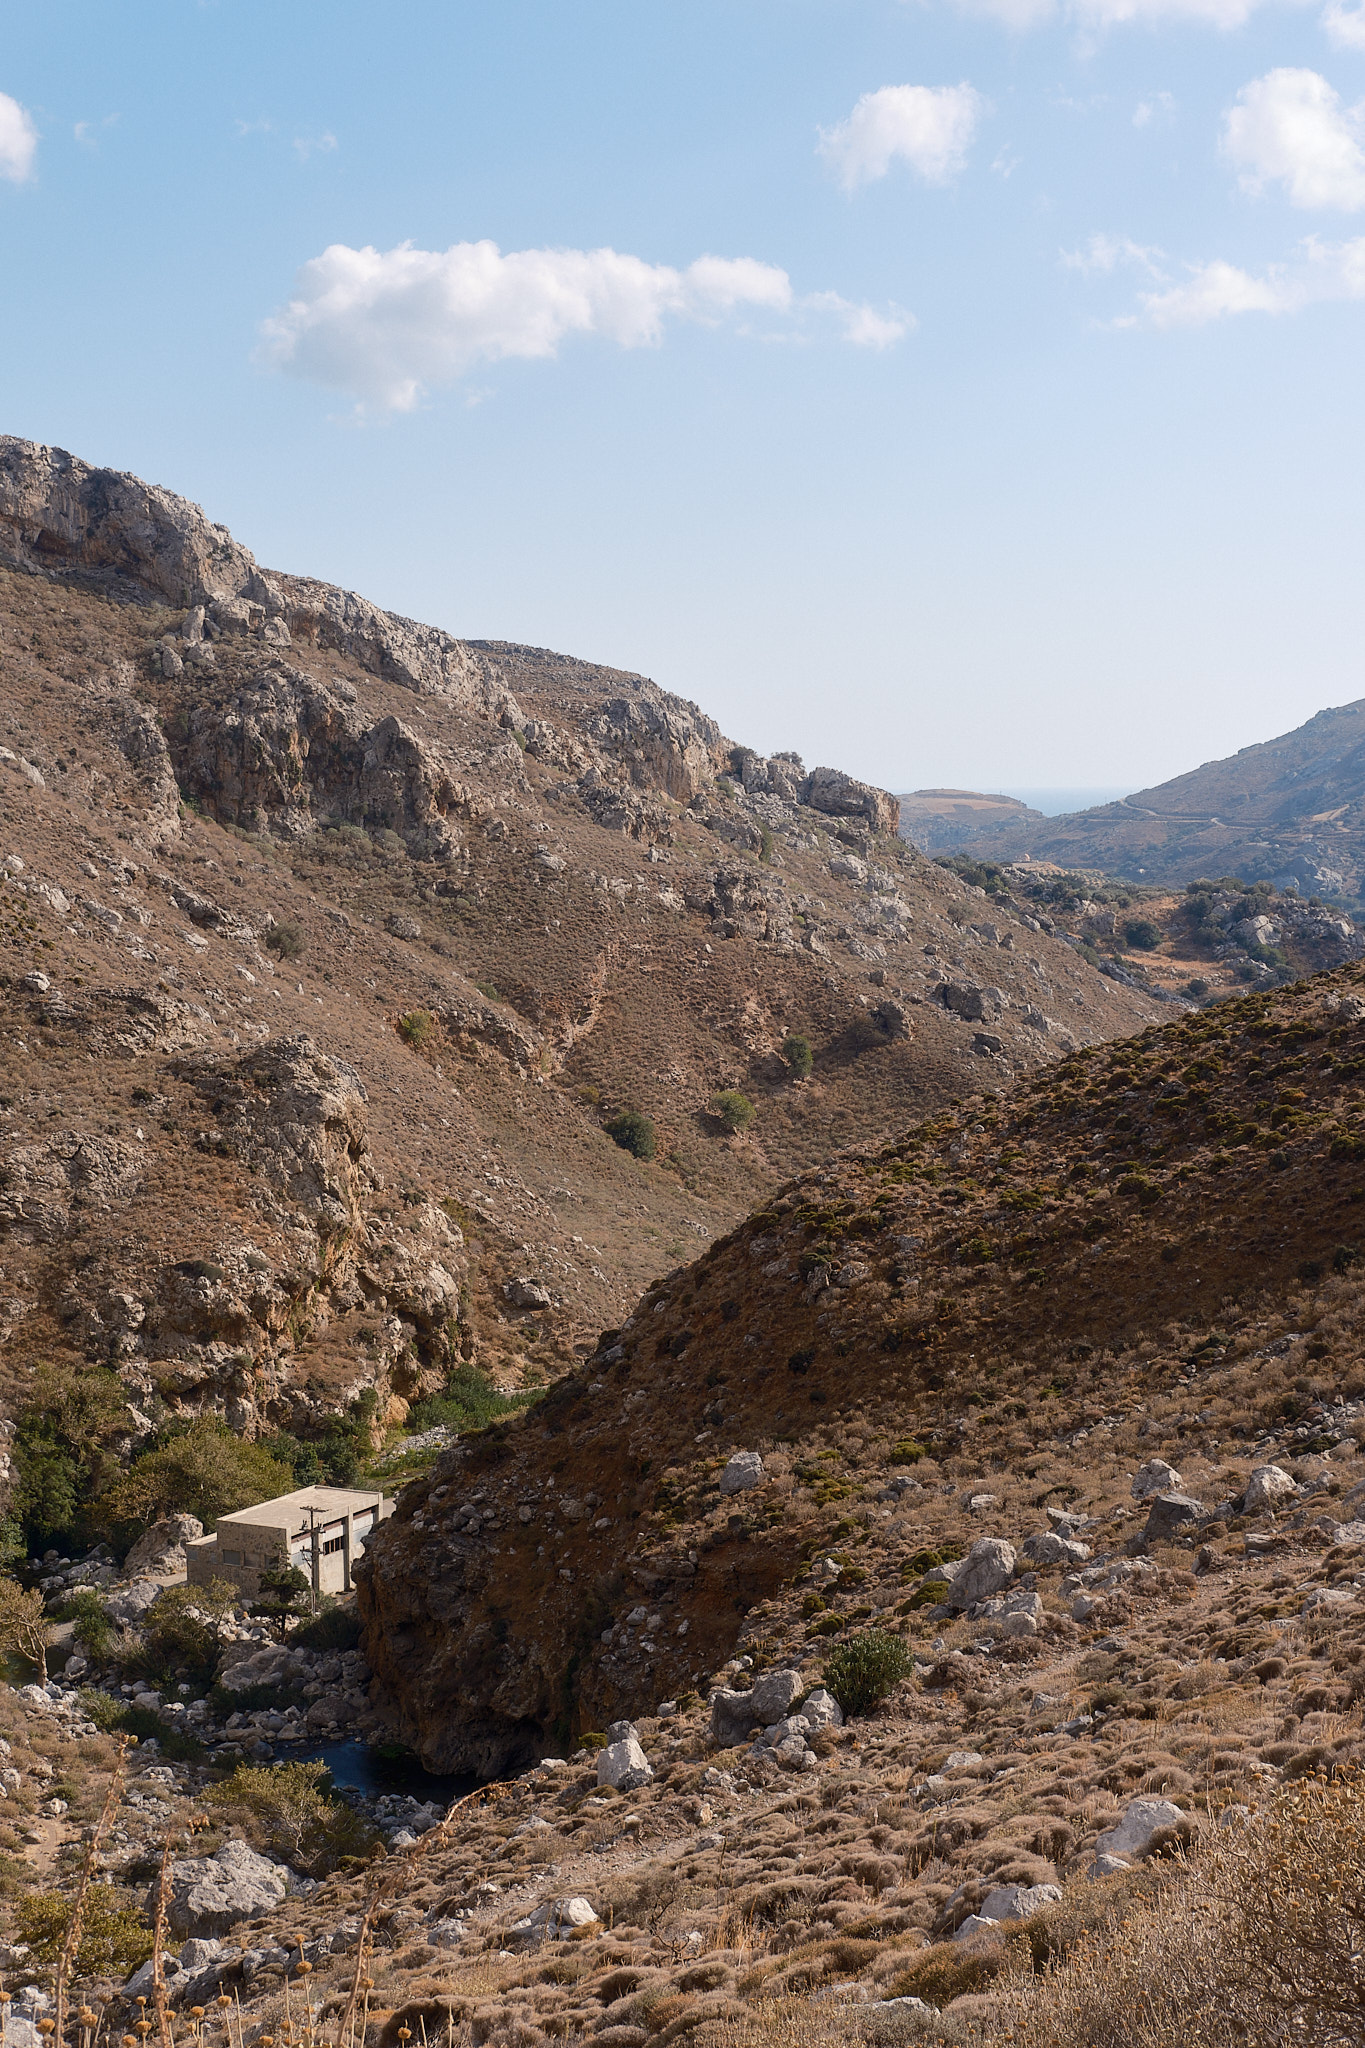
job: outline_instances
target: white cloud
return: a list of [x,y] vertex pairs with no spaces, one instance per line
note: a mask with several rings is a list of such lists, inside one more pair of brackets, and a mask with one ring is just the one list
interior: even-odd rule
[[1224,119],[1223,152],[1237,168],[1243,189],[1257,195],[1273,180],[1282,183],[1292,204],[1302,208],[1329,208],[1351,212],[1365,206],[1365,152],[1360,144],[1365,127],[1361,108],[1344,110],[1338,94],[1321,74],[1303,68],[1281,67],[1245,86]]
[[821,133],[819,149],[847,193],[886,175],[895,160],[904,160],[929,184],[946,184],[964,168],[967,152],[987,102],[965,82],[955,87],[891,86],[862,95],[848,119]]
[[335,135],[330,131],[326,131],[319,135],[294,137],[292,148],[300,161],[306,161],[314,154],[329,154],[335,152],[339,146]]
[[1365,6],[1360,0],[1353,6],[1344,4],[1344,0],[1330,0],[1320,20],[1328,38],[1336,47],[1365,52]]
[[388,251],[334,244],[301,268],[290,302],[262,326],[261,358],[274,367],[349,392],[363,403],[390,410],[411,410],[427,389],[457,380],[479,364],[511,358],[552,358],[570,335],[595,335],[627,348],[658,345],[668,317],[713,324],[745,310],[790,319],[804,308],[837,316],[847,341],[882,349],[909,330],[908,316],[879,314],[829,293],[798,301],[786,271],[753,259],[704,256],[682,270],[609,250],[542,249],[503,253],[489,240],[432,252],[405,244]]
[[12,97],[0,91],[0,178],[19,183],[26,181],[32,173],[38,138],[37,131],[27,111]]
[[[1159,328],[1202,325],[1230,315],[1257,312],[1281,315],[1296,312],[1313,303],[1365,300],[1365,238],[1331,246],[1311,237],[1289,264],[1272,265],[1259,277],[1221,259],[1193,268],[1187,282],[1162,291],[1141,295],[1144,322]],[[1134,318],[1120,324],[1137,324]]]
[[1151,100],[1140,102],[1135,109],[1132,118],[1132,125],[1139,129],[1151,125],[1154,121],[1165,125],[1174,119],[1175,103],[1173,95],[1167,91],[1161,91],[1154,95]]
[[[1273,0],[957,0],[963,12],[991,17],[1012,30],[1022,31],[1045,26],[1061,18],[1082,29],[1096,31],[1132,24],[1153,24],[1180,21],[1194,22],[1225,31],[1242,28],[1259,6],[1273,4]],[[1331,5],[1340,5],[1342,0],[1331,0]]]
[[1084,250],[1060,252],[1062,265],[1086,276],[1109,275],[1122,265],[1143,268],[1154,278],[1162,275],[1160,266],[1163,252],[1156,248],[1142,246],[1126,238],[1097,233],[1091,236]]

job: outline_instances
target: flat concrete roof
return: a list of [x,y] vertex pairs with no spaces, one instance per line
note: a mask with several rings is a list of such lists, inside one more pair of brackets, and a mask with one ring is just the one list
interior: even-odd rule
[[362,1491],[323,1487],[307,1487],[256,1505],[218,1517],[217,1526],[247,1524],[293,1532],[306,1531],[310,1524],[308,1511],[312,1508],[323,1522],[376,1509],[385,1498],[378,1490]]

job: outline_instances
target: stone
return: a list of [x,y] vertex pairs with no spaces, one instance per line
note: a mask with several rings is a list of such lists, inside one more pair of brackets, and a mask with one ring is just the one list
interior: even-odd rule
[[971,1913],[955,1931],[952,1938],[955,1943],[966,1943],[975,1940],[986,1942],[1000,1939],[1000,1923],[981,1914]]
[[315,1730],[343,1726],[350,1718],[351,1710],[346,1695],[335,1692],[329,1692],[321,1695],[309,1705],[306,1716],[308,1728]]
[[1073,1566],[1088,1561],[1092,1553],[1089,1546],[1056,1531],[1036,1532],[1027,1538],[1021,1547],[1021,1554],[1030,1565],[1041,1567],[1062,1564]]
[[825,1688],[819,1688],[808,1696],[801,1706],[801,1712],[808,1722],[812,1730],[830,1726],[843,1726],[844,1716],[837,1702]]
[[1356,1606],[1356,1595],[1351,1588],[1320,1588],[1310,1591],[1303,1603],[1301,1612],[1304,1617],[1317,1613],[1341,1611]]
[[1189,1496],[1174,1492],[1166,1492],[1152,1496],[1144,1535],[1147,1542],[1167,1540],[1183,1527],[1198,1520],[1204,1511],[1202,1503]]
[[765,1726],[771,1726],[785,1718],[804,1689],[800,1675],[789,1668],[762,1673],[755,1681],[748,1698],[753,1720]]
[[718,1687],[710,1697],[710,1731],[712,1740],[722,1749],[728,1749],[746,1741],[757,1721],[749,1693]]
[[553,1307],[552,1295],[543,1287],[526,1276],[518,1276],[503,1285],[503,1295],[511,1306],[524,1310],[543,1310]]
[[597,1782],[623,1792],[636,1789],[652,1781],[654,1772],[637,1738],[632,1734],[625,1739],[611,1743],[598,1754]]
[[1107,1876],[1119,1874],[1132,1868],[1129,1862],[1125,1857],[1107,1853],[1096,1854],[1088,1870],[1087,1875],[1091,1881]]
[[1008,1586],[1015,1568],[1016,1554],[1013,1546],[1002,1538],[982,1538],[973,1545],[952,1581],[947,1594],[948,1604],[956,1611],[961,1612]]
[[996,1922],[1028,1919],[1047,1906],[1061,1902],[1063,1894],[1059,1886],[1045,1883],[1031,1886],[1007,1885],[994,1887],[982,1901],[978,1909],[980,1916]]
[[438,1920],[430,1925],[427,1932],[427,1942],[430,1947],[438,1949],[453,1949],[458,1947],[463,1940],[464,1930],[463,1924],[460,1920],[446,1917]]
[[513,1924],[510,1934],[523,1940],[561,1940],[577,1929],[597,1924],[600,1916],[585,1897],[574,1896],[545,1902],[526,1917]]
[[190,1514],[180,1514],[154,1523],[130,1550],[124,1564],[124,1575],[131,1579],[147,1576],[163,1578],[185,1573],[186,1567],[185,1542],[204,1536],[203,1524]]
[[115,1588],[105,1595],[103,1603],[108,1617],[119,1626],[131,1627],[136,1625],[160,1596],[163,1589],[158,1583],[144,1579],[129,1586]]
[[1180,1473],[1167,1462],[1155,1457],[1143,1465],[1134,1476],[1131,1486],[1131,1495],[1134,1500],[1144,1500],[1155,1494],[1170,1491],[1179,1491],[1183,1484]]
[[1258,1514],[1277,1509],[1290,1499],[1297,1496],[1298,1488],[1292,1477],[1276,1464],[1266,1464],[1253,1469],[1241,1501],[1241,1511],[1246,1514]]
[[1120,1821],[1097,1837],[1095,1847],[1097,1856],[1141,1858],[1158,1835],[1173,1828],[1187,1834],[1190,1823],[1185,1813],[1170,1801],[1158,1798],[1141,1798],[1130,1803]]
[[719,1486],[722,1497],[727,1497],[739,1492],[752,1489],[761,1483],[764,1475],[764,1466],[762,1456],[755,1452],[740,1452],[731,1456],[720,1476]]
[[186,1859],[172,1864],[168,1919],[173,1932],[182,1936],[224,1935],[240,1921],[271,1911],[294,1888],[293,1872],[252,1850],[245,1842],[231,1840],[210,1857]]

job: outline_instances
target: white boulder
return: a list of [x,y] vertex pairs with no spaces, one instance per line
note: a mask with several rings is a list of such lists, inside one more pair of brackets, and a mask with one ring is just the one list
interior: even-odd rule
[[578,1928],[596,1924],[600,1917],[586,1897],[574,1896],[548,1901],[514,1924],[510,1931],[512,1935],[523,1940],[556,1940],[564,1938]]
[[1009,1584],[1015,1568],[1016,1554],[1013,1546],[1002,1538],[982,1538],[973,1545],[948,1588],[947,1601],[954,1610],[963,1611],[1001,1591]]
[[978,1909],[980,1917],[998,1922],[1028,1919],[1045,1907],[1060,1902],[1063,1894],[1059,1886],[1044,1883],[1032,1886],[1007,1885],[994,1887],[982,1901]]
[[172,1864],[168,1919],[173,1932],[182,1936],[222,1936],[239,1922],[273,1910],[293,1887],[293,1872],[252,1850],[245,1842],[231,1840],[210,1857],[186,1859]]
[[154,1523],[130,1550],[124,1562],[124,1575],[130,1579],[147,1576],[165,1578],[186,1572],[185,1542],[204,1536],[203,1524],[193,1515],[181,1514]]
[[1118,1824],[1098,1835],[1095,1846],[1097,1856],[1134,1858],[1143,1856],[1159,1833],[1169,1829],[1188,1830],[1188,1818],[1180,1808],[1167,1799],[1145,1798],[1131,1802]]
[[723,1498],[758,1486],[763,1481],[764,1467],[762,1456],[755,1452],[739,1452],[730,1457],[720,1476],[719,1489]]
[[1134,1500],[1144,1500],[1156,1494],[1168,1491],[1180,1492],[1183,1484],[1181,1476],[1175,1468],[1162,1459],[1154,1458],[1143,1465],[1134,1476],[1131,1485],[1131,1495]]
[[1275,1464],[1266,1464],[1253,1469],[1243,1496],[1242,1511],[1247,1514],[1257,1514],[1276,1509],[1289,1499],[1297,1495],[1297,1485],[1291,1476]]
[[597,1782],[621,1792],[634,1790],[652,1781],[654,1772],[636,1735],[632,1732],[623,1739],[611,1742],[598,1755]]

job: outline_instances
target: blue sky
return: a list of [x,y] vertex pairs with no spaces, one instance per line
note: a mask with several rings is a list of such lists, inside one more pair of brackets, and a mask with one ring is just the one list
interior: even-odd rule
[[843,765],[891,786],[1144,785],[1364,694],[1365,18],[1354,1],[955,0],[388,0],[46,0],[41,9],[0,0],[0,427],[151,478],[199,500],[271,565],[320,575],[459,633],[540,643],[645,672],[706,706],[737,739]]

